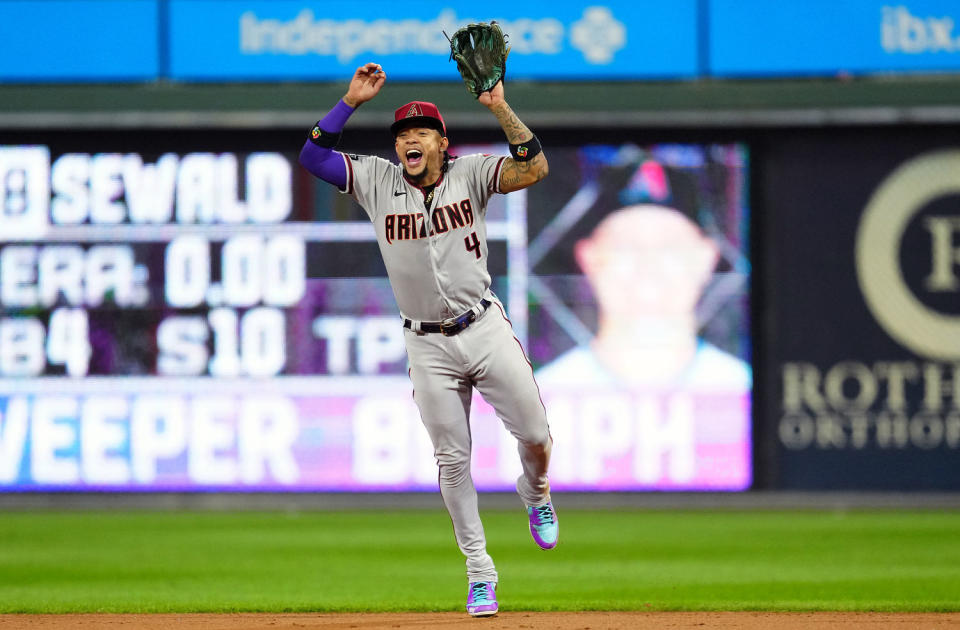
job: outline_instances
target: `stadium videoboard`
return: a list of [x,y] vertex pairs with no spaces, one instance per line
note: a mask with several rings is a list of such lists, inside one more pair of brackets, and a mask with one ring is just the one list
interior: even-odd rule
[[[298,145],[246,151],[211,143],[201,150],[159,152],[149,137],[132,150],[106,150],[96,134],[88,134],[65,149],[56,143],[0,146],[0,489],[7,491],[212,491],[434,491],[438,480],[430,443],[413,402],[399,317],[369,220],[353,200],[307,174],[297,163]],[[751,483],[748,207],[746,201],[747,152],[742,145],[622,145],[551,148],[551,183],[493,199],[486,212],[493,282],[532,361],[556,442],[550,480],[555,490],[742,490]],[[487,403],[475,396],[472,413],[474,477],[480,490],[511,490],[520,471],[515,442]],[[653,204],[677,207],[664,224],[642,222],[652,213],[617,212]],[[611,333],[631,355],[628,370],[609,351]],[[505,152],[505,147],[460,147],[454,153]],[[670,225],[684,225],[678,240],[670,241]],[[612,231],[602,227],[606,220],[628,221]]]

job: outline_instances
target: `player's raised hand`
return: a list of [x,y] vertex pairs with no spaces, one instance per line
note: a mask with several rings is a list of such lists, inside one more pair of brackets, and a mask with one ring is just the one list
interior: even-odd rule
[[367,63],[357,69],[350,83],[347,93],[343,99],[346,104],[355,107],[370,100],[376,96],[386,81],[386,75],[381,66],[375,63]]
[[496,104],[501,103],[505,101],[504,92],[504,85],[502,80],[500,80],[489,91],[483,92],[478,96],[478,101],[488,108],[492,108]]

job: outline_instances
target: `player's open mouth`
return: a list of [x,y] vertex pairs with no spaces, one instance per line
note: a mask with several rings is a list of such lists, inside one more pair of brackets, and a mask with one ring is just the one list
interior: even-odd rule
[[406,151],[406,157],[408,166],[416,166],[420,164],[423,158],[423,155],[421,151],[413,149]]

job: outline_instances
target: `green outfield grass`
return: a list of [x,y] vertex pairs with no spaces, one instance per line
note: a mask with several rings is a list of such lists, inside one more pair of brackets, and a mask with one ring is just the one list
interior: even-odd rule
[[[166,512],[0,513],[0,613],[31,612],[344,611],[462,611],[466,586],[462,558],[455,546],[449,520],[444,511],[370,511],[348,512],[262,513],[188,513]],[[580,511],[560,506],[561,543],[553,552],[540,551],[529,538],[523,511],[484,511],[489,550],[501,574],[499,593],[502,610],[803,610],[960,611],[960,512]]]

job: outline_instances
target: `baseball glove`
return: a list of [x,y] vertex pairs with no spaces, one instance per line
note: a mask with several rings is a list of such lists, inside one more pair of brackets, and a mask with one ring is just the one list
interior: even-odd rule
[[491,90],[505,75],[507,57],[510,49],[507,45],[507,39],[495,20],[488,23],[473,23],[459,29],[448,39],[451,47],[451,59],[456,61],[458,70],[468,90],[477,98],[484,92]]

